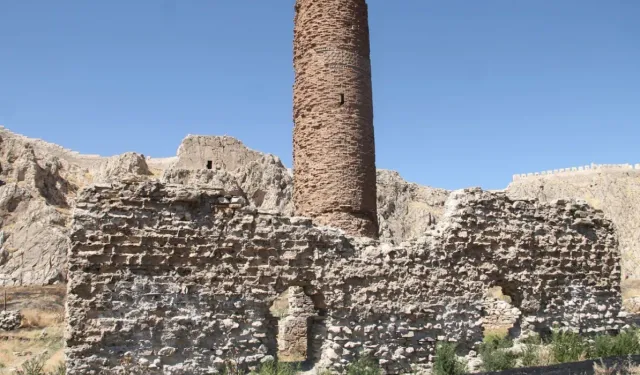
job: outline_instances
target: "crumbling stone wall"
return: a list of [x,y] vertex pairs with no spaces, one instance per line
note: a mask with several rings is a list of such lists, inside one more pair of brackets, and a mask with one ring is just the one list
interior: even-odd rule
[[372,90],[369,33],[367,4],[365,0],[297,0],[295,5],[294,56],[295,81],[294,88],[294,202],[296,214],[316,218],[318,223],[342,228],[349,234],[376,237],[378,233],[376,206],[376,178]]
[[631,281],[637,282],[640,278],[640,211],[638,207],[640,203],[640,168],[635,168],[630,165],[601,165],[593,164],[589,166],[553,171],[517,178],[507,187],[506,191],[510,197],[517,199],[525,197],[536,198],[541,201],[548,202],[558,199],[579,199],[584,200],[593,207],[603,210],[607,217],[614,222],[619,237],[622,260],[623,280],[627,278]]
[[[263,360],[280,355],[278,343],[302,343],[302,318],[307,321],[308,346],[303,347],[310,365],[341,370],[361,353],[373,354],[388,373],[400,373],[431,366],[437,340],[456,340],[467,351],[481,340],[486,290],[500,286],[522,313],[518,326],[524,332],[548,330],[552,325],[589,332],[620,329],[625,322],[620,307],[618,243],[611,222],[585,204],[565,201],[543,204],[529,200],[512,201],[503,194],[471,189],[451,193],[440,222],[422,237],[399,246],[364,238],[347,238],[337,230],[315,227],[309,219],[265,214],[239,204],[219,190],[149,182],[97,185],[81,191],[76,208],[69,257],[66,350],[68,375],[93,374],[103,369],[117,367],[123,355],[159,374],[206,374],[218,372],[229,359],[246,368],[254,368]],[[286,320],[271,315],[270,307],[282,292],[294,290]]]

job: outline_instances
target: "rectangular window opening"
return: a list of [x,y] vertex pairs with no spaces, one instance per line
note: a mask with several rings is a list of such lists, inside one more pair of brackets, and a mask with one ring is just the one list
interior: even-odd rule
[[206,168],[209,170],[211,170],[213,166],[213,164],[211,160],[208,160],[207,163]]
[[345,97],[344,93],[341,93],[340,96],[340,105],[343,105],[345,102]]

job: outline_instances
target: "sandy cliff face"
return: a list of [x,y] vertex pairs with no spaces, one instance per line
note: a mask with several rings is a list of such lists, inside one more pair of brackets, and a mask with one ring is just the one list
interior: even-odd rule
[[408,239],[422,236],[428,229],[433,227],[442,215],[444,211],[444,205],[451,192],[447,190],[423,186],[405,181],[396,171],[384,170],[377,170],[377,193],[378,219],[380,227],[380,238],[398,243]]
[[[34,284],[47,284],[64,281],[66,277],[64,268],[68,243],[70,216],[75,204],[77,190],[89,184],[136,179],[157,179],[164,182],[189,185],[196,184],[219,188],[244,197],[249,203],[263,211],[279,212],[285,215],[294,215],[292,172],[284,166],[278,157],[249,149],[236,139],[224,136],[188,136],[182,141],[175,158],[149,158],[133,152],[111,157],[103,157],[96,155],[83,155],[44,141],[25,137],[0,127],[0,180],[5,183],[0,189],[0,230],[3,243],[0,252],[0,277],[7,278],[6,285]],[[382,239],[398,243],[413,237],[418,237],[434,224],[441,215],[448,191],[421,186],[404,181],[396,171],[378,171],[378,208]]]

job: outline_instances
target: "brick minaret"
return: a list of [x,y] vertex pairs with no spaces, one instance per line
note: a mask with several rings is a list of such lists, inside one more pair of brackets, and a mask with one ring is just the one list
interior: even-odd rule
[[297,0],[295,8],[294,55],[295,82],[294,91],[294,200],[297,215],[314,217],[317,224],[338,227],[353,235],[377,237],[378,231],[376,203],[376,178],[370,51],[367,4],[365,0]]
[[351,235],[377,237],[378,225],[376,210],[376,179],[375,150],[373,132],[373,106],[371,90],[371,61],[369,57],[369,30],[367,4],[365,0],[296,0],[293,62],[296,75],[293,99],[294,124],[293,139],[294,183],[294,201],[297,215],[314,217],[316,223],[341,228]]

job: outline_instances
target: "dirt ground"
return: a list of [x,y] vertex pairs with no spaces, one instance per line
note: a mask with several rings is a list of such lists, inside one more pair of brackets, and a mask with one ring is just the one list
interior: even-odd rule
[[8,332],[0,331],[0,375],[6,375],[13,374],[18,369],[22,368],[23,363],[34,358],[38,358],[45,362],[45,371],[51,371],[64,361],[63,345],[64,319],[64,309],[66,286],[62,285],[57,286],[33,287],[0,287],[0,309],[11,310],[20,310],[23,316],[21,329]]

